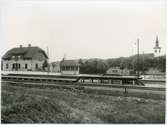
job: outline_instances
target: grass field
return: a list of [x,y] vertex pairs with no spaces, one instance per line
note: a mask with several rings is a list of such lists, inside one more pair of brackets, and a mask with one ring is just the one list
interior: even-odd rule
[[2,123],[165,123],[165,100],[159,99],[146,99],[138,97],[128,97],[120,96],[104,95],[92,93],[86,93],[84,90],[60,88],[37,88],[17,86],[13,86],[6,83],[2,83],[2,102],[1,109],[2,113],[1,117]]

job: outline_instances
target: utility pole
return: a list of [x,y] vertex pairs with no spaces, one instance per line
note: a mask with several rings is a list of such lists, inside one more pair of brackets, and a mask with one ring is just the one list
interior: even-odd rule
[[139,80],[139,39],[137,39],[137,77]]
[[144,50],[143,52],[143,59],[142,63],[143,61],[142,70],[144,76]]
[[49,49],[47,45],[47,50],[48,62],[47,60],[48,66],[47,65],[48,70],[48,74],[49,72]]
[[66,53],[64,53],[63,61],[64,60],[66,60]]
[[47,46],[47,54],[49,60],[49,48]]

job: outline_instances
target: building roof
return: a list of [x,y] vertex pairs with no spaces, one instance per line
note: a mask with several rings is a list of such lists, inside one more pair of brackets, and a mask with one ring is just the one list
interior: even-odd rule
[[46,58],[48,59],[48,57],[44,51],[45,50],[40,49],[42,48],[37,47],[33,47],[29,46],[30,47],[21,47],[13,48],[6,52],[2,58],[3,59],[11,59],[13,55],[14,56],[23,56],[25,58],[31,58],[36,54],[34,53],[39,53],[39,52],[43,54],[45,57]]
[[113,70],[122,70],[118,67],[111,67],[105,72],[108,74],[113,73]]
[[62,60],[60,64],[60,66],[79,66],[79,64],[78,60]]
[[152,49],[161,49],[161,47],[157,46],[156,46]]

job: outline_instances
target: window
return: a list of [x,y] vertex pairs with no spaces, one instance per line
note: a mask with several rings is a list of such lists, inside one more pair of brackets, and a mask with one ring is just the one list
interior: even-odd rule
[[39,56],[38,60],[41,61],[43,59],[42,55],[39,55]]
[[27,63],[26,65],[25,63],[25,69],[29,68],[28,67]]
[[38,69],[38,64],[35,65],[36,69]]
[[22,68],[21,67],[20,63],[19,65],[18,63],[18,69]]
[[8,64],[6,64],[6,69],[8,69]]
[[157,50],[155,50],[155,53],[157,53]]
[[69,69],[68,65],[67,67],[66,65],[66,71],[70,70]]
[[119,71],[117,70],[112,70],[113,73],[117,73]]
[[14,57],[16,56],[12,56],[12,59],[16,58]]
[[12,68],[14,69],[15,68],[15,64],[12,64]]

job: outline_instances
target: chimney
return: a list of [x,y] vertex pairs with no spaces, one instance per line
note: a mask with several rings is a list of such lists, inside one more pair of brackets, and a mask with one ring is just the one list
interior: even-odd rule
[[31,47],[31,44],[28,44],[28,47]]
[[22,45],[20,45],[20,48],[22,48]]

